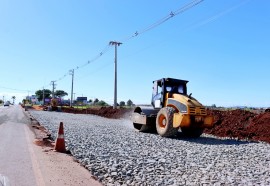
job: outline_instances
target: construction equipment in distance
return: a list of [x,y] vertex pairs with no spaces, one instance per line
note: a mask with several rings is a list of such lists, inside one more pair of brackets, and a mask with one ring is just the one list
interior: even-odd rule
[[213,125],[213,116],[207,114],[205,107],[189,94],[187,94],[187,85],[188,81],[170,78],[162,78],[153,82],[152,104],[153,108],[148,108],[136,107],[132,116],[132,121],[135,129],[139,130],[141,132],[151,132],[156,130],[159,135],[165,137],[172,137],[176,135],[180,128],[182,132],[185,136],[192,137],[199,137],[203,132],[204,128],[211,128]]

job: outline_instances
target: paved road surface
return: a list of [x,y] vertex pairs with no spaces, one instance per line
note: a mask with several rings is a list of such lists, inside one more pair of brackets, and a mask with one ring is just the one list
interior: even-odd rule
[[[12,106],[6,107],[0,106],[0,186],[4,185],[19,186],[26,186],[65,185],[102,185],[91,178],[91,174],[77,163],[73,161],[72,157],[65,154],[54,152],[52,150],[44,149],[33,144],[34,139],[34,135],[29,126],[29,121],[25,113],[20,106]],[[4,182],[8,182],[8,184],[3,184]]]
[[24,114],[18,106],[11,106],[9,107],[1,107],[0,110],[0,156],[0,174],[8,178],[10,185],[22,185],[28,186],[33,185],[37,185],[35,175],[39,172],[33,168],[31,156],[31,150],[28,144],[27,140],[29,137],[25,135],[28,129],[26,124],[29,123]]

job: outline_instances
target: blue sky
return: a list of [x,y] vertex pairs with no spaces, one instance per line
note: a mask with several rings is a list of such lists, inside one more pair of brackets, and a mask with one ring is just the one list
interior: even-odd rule
[[[113,104],[114,88],[114,47],[107,47],[110,41],[124,42],[118,49],[118,102],[130,99],[136,104],[150,103],[152,87],[152,81],[164,77],[168,77],[189,80],[188,91],[203,104],[208,105],[216,104],[218,106],[237,106],[235,105],[266,107],[270,107],[270,88],[269,84],[270,76],[270,54],[269,50],[270,36],[270,0],[205,0],[192,8],[172,18],[160,25],[131,39],[125,39],[139,32],[191,2],[190,0],[173,0],[169,1],[141,0],[131,1],[117,0],[100,0],[58,1],[50,0],[46,1],[36,0],[0,0],[0,62],[1,66],[0,81],[0,98],[10,99],[14,94],[17,98],[16,102],[20,102],[24,96],[31,95],[43,87],[51,89],[50,81],[56,81],[56,89],[66,91],[70,97],[71,87],[71,76],[67,74],[70,69],[75,69],[74,91],[76,96],[86,96],[90,99],[97,98]],[[104,48],[108,49],[102,56],[94,60]],[[89,60],[90,64],[84,66]]]

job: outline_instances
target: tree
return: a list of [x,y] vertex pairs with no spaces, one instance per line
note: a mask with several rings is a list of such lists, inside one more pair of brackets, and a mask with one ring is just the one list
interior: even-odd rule
[[127,102],[127,106],[132,106],[133,104],[133,102],[129,99]]
[[102,100],[98,102],[97,105],[102,106],[107,106],[108,104],[104,101]]
[[94,103],[94,105],[100,101],[96,98],[93,103]]
[[68,95],[69,94],[62,90],[56,90],[54,94],[57,98],[61,98]]
[[[35,94],[37,97],[38,101],[44,100],[43,99],[43,90],[37,90],[35,93]],[[51,95],[52,94],[51,90],[47,89],[44,89],[44,97],[47,98],[51,98],[50,94]]]
[[212,108],[216,108],[216,105],[214,104],[211,105]]
[[94,101],[91,99],[89,99],[89,103],[92,103]]
[[123,107],[124,105],[125,107],[125,102],[124,101],[120,101],[119,106]]
[[16,98],[15,96],[14,96],[12,96],[13,102],[13,106]]
[[3,102],[3,100],[0,100],[0,104],[4,103]]

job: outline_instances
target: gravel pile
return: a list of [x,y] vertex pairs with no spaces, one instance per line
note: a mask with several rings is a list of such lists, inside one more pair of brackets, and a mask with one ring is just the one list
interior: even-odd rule
[[135,132],[130,121],[126,120],[107,119],[98,116],[39,111],[30,111],[31,115],[50,131],[55,139],[57,134],[60,121],[64,122],[65,138],[67,147],[71,152],[74,157],[105,185],[212,185],[270,185],[270,145],[265,143],[252,143],[227,139],[219,139],[206,135],[198,139],[193,139],[180,137],[172,139],[163,138],[155,134],[150,134]]

